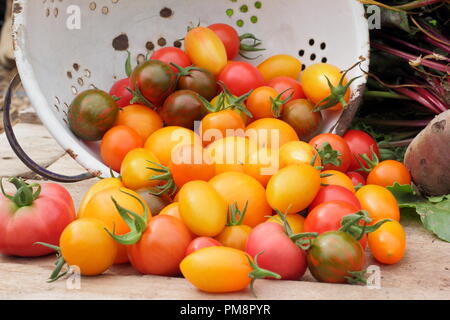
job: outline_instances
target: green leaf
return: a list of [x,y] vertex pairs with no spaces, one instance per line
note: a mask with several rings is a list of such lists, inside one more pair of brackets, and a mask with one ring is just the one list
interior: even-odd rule
[[388,188],[396,198],[400,208],[414,208],[420,217],[425,228],[433,233],[442,240],[450,242],[450,195],[443,196],[439,197],[425,198],[418,194],[418,192],[410,185],[400,185],[397,183]]

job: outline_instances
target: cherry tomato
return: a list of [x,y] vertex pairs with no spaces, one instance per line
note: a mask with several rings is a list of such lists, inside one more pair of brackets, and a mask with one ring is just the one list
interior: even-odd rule
[[[150,59],[154,60],[158,60],[166,63],[167,64],[173,63],[183,68],[188,67],[192,65],[192,63],[188,55],[182,50],[178,48],[174,47],[164,47],[154,52],[150,58]],[[170,66],[176,73],[178,72],[177,68]]]
[[85,218],[74,221],[66,227],[61,235],[59,243],[60,243],[61,255],[69,266],[78,266],[81,275],[92,276],[101,274],[112,266],[116,257],[118,248],[117,244],[104,229],[105,225],[101,220]]
[[[340,83],[342,76],[341,70],[335,66],[324,63],[320,63],[311,65],[304,70],[301,77],[301,81],[304,92],[310,101],[315,104],[318,104],[326,98],[330,96],[331,92],[328,80],[330,81],[332,85],[336,87]],[[343,106],[341,103],[338,103],[327,110],[341,110]],[[348,89],[343,98],[347,103],[350,99],[350,89]],[[344,87],[347,83],[347,78],[343,83]]]
[[225,201],[228,207],[232,206],[236,204],[240,210],[243,210],[248,201],[247,209],[242,224],[250,227],[254,227],[266,220],[266,216],[272,215],[272,210],[267,201],[264,187],[255,179],[243,173],[237,172],[227,172],[216,176],[209,181],[209,183]]
[[257,149],[256,145],[247,139],[242,137],[236,137],[232,136],[221,139],[218,140],[208,146],[207,150],[212,159],[215,164],[215,171],[216,175],[226,172],[232,171],[241,173],[245,171],[245,164],[248,163],[248,157],[250,152]]
[[227,54],[228,60],[234,60],[238,56],[240,49],[240,45],[241,43],[239,35],[235,29],[229,25],[221,23],[209,25],[208,28],[214,31],[221,40],[225,46]]
[[202,137],[203,145],[207,146],[214,142],[226,137],[234,136],[238,134],[244,135],[245,125],[244,121],[238,113],[230,109],[226,109],[218,112],[210,113],[203,118],[200,126],[200,130]]
[[320,176],[320,172],[311,166],[304,164],[300,164],[296,165],[291,165],[282,169],[269,180],[266,191],[267,200],[269,204],[274,210],[278,210],[284,213],[296,213],[302,211],[310,205],[316,196],[320,188],[321,181]]
[[241,96],[259,87],[264,86],[265,82],[263,77],[257,68],[249,63],[245,62],[237,61],[229,61],[227,65],[223,69],[219,75],[217,80],[223,82],[232,94],[236,96]]
[[[182,274],[189,282],[202,291],[213,293],[226,293],[240,291],[248,287],[251,282],[254,278],[261,278],[267,275],[278,276],[269,271],[260,269],[254,264],[253,260],[249,255],[242,251],[237,249],[220,246],[212,246],[196,251],[188,256],[181,262],[180,267]],[[250,275],[256,275],[252,279]]]
[[378,221],[384,219],[391,219],[396,221],[400,221],[400,211],[396,199],[390,191],[383,187],[375,185],[366,185],[359,189],[356,193],[356,195],[361,204],[362,209],[369,212],[369,217],[374,221]]
[[191,233],[180,219],[167,215],[159,215],[150,219],[146,228],[140,239],[137,243],[127,246],[127,250],[131,263],[135,269],[144,274],[148,274],[166,276],[175,276],[179,274],[179,263],[183,260],[187,248],[192,240]]
[[347,143],[350,149],[352,154],[351,163],[348,169],[350,171],[355,171],[361,168],[358,158],[365,167],[368,164],[359,156],[365,154],[373,161],[372,150],[379,158],[380,154],[376,141],[368,134],[362,131],[358,130],[349,130],[343,137]]
[[358,272],[362,271],[364,267],[365,255],[364,251],[361,245],[353,236],[348,233],[339,231],[329,231],[320,235],[313,240],[311,248],[308,251],[307,258],[309,270],[317,281],[331,283],[348,283],[347,277],[351,277],[350,272]]
[[354,186],[363,186],[366,184],[366,180],[360,173],[353,171],[351,172],[347,172],[347,176],[351,179]]
[[293,79],[298,80],[300,73],[302,69],[302,63],[297,59],[291,56],[283,54],[275,55],[269,58],[263,62],[258,66],[258,70],[260,71],[264,78],[266,82],[278,77],[285,76]]
[[322,164],[325,170],[335,170],[343,172],[347,171],[350,165],[352,156],[351,151],[346,141],[341,137],[335,134],[328,133],[324,134],[321,134],[313,138],[309,143],[318,150],[321,156],[322,160]]
[[354,193],[347,189],[341,186],[337,185],[329,185],[331,186],[322,187],[318,193],[314,200],[311,204],[309,208],[310,212],[312,210],[320,204],[332,201],[342,201],[347,203],[351,205],[361,211],[361,205],[358,199]]
[[123,125],[129,127],[133,129],[141,136],[144,142],[153,132],[163,127],[163,122],[161,118],[158,113],[152,110],[146,106],[137,104],[135,105],[126,106],[119,111],[118,116],[116,121],[116,125]]
[[186,257],[194,252],[204,248],[215,246],[223,246],[220,242],[213,238],[207,237],[198,237],[191,241],[191,242],[187,248],[185,254]]
[[223,246],[237,249],[245,252],[248,237],[252,230],[252,228],[246,225],[240,225],[238,226],[226,226],[224,229],[216,238]]
[[280,116],[283,109],[283,105],[282,100],[278,98],[279,94],[276,90],[267,86],[263,86],[256,89],[252,92],[247,100],[246,105],[247,109],[253,114],[254,119],[271,118],[276,118]]
[[274,78],[267,83],[267,85],[275,89],[279,94],[284,93],[281,97],[282,100],[288,99],[290,97],[290,101],[300,99],[305,99],[306,97],[303,91],[301,84],[297,81],[289,77],[282,76]]
[[[150,150],[142,148],[136,148],[138,149],[131,150],[125,157],[122,163],[120,171],[123,183],[126,187],[133,190],[146,189],[156,186],[161,181],[152,180],[152,177],[160,174],[156,170],[161,169],[158,165],[159,161],[154,154]],[[155,170],[149,169],[154,168]]]
[[203,181],[191,181],[184,185],[179,192],[179,206],[181,217],[188,228],[195,234],[199,236],[203,236],[214,237],[221,233],[227,222],[227,216],[228,208],[226,203],[215,189],[209,184]]
[[400,223],[396,221],[390,221],[385,223],[378,229],[368,235],[368,241],[370,250],[377,261],[386,264],[394,264],[399,262],[404,256],[406,249],[406,235],[404,230]]
[[148,60],[137,66],[134,70],[130,77],[130,87],[139,97],[139,93],[144,97],[139,99],[140,102],[145,99],[149,101],[152,104],[158,106],[176,89],[177,81],[176,73],[171,69],[170,65],[158,60]]
[[215,97],[217,93],[218,87],[214,75],[210,72],[204,69],[200,69],[196,67],[188,68],[180,71],[179,75],[178,86],[178,90],[189,90],[193,91],[197,93],[209,101]]
[[178,126],[187,128],[193,130],[195,121],[200,121],[207,114],[207,110],[198,93],[190,90],[180,90],[171,94],[165,101],[161,112],[161,116],[167,126]]
[[[294,214],[290,214],[286,215],[286,219],[294,234],[304,233],[304,225],[305,219],[302,215],[295,213]],[[277,223],[282,226],[283,226],[283,222],[278,215],[271,216],[273,217],[268,218],[267,222],[272,222]]]
[[249,150],[249,153],[247,163],[244,164],[244,172],[257,180],[265,187],[266,187],[270,179],[279,169],[279,163],[278,150],[273,151],[273,150],[263,147],[261,148],[257,148],[254,150]]
[[246,252],[254,257],[258,253],[263,252],[258,259],[259,264],[262,268],[270,270],[280,275],[283,280],[299,280],[304,274],[307,268],[306,257],[306,253],[295,244],[289,237],[282,226],[276,223],[270,222],[259,224],[250,234],[247,243]]
[[223,70],[227,63],[227,54],[225,46],[217,34],[209,28],[201,27],[197,27],[190,30],[186,36],[184,42],[185,48],[194,65],[209,71],[216,76]]
[[93,196],[102,191],[112,188],[117,188],[124,187],[124,185],[121,180],[122,179],[116,178],[105,178],[98,181],[93,185],[91,186],[89,190],[85,193],[78,210],[78,216],[80,216]]
[[295,131],[290,125],[283,121],[278,119],[268,118],[256,120],[246,127],[246,134],[249,138],[252,141],[261,147],[265,147],[273,149],[278,149],[288,142],[295,141],[299,141],[298,135]]
[[172,216],[177,218],[182,219],[179,210],[179,204],[178,202],[174,202],[166,206],[160,211],[159,215],[167,215]]
[[[279,153],[279,162],[280,168],[295,164],[311,164],[317,167],[321,167],[321,161],[316,150],[306,142],[298,141],[293,141],[285,144],[280,148]],[[314,163],[312,163],[314,159]]]
[[402,185],[407,185],[411,184],[411,176],[408,169],[405,165],[400,162],[393,160],[387,160],[380,163],[372,169],[367,178],[367,184],[371,184],[378,185],[385,187],[391,186],[395,183]]
[[178,147],[174,150],[172,159],[168,167],[177,187],[180,188],[188,182],[195,180],[209,181],[215,174],[215,165],[208,152],[199,145],[185,145]]
[[109,94],[113,97],[119,98],[120,99],[116,101],[116,103],[119,108],[123,108],[130,105],[130,102],[133,98],[133,94],[128,90],[130,87],[130,79],[128,78],[124,78],[114,83],[109,92]]
[[322,116],[320,112],[313,112],[314,106],[308,100],[302,99],[297,99],[285,104],[281,118],[281,119],[293,127],[300,139],[307,140],[316,133],[319,129],[322,122]]
[[113,98],[107,93],[103,91],[95,89],[96,90],[86,90],[77,95],[70,105],[68,113],[68,123],[71,130],[75,135],[81,139],[88,141],[95,141],[100,140],[105,133],[113,126],[116,120],[119,109]]
[[101,143],[100,150],[101,157],[104,163],[114,171],[119,172],[122,162],[125,157],[127,153],[134,149],[143,147],[143,140],[141,136],[133,129],[123,125],[114,127],[107,132],[104,136]]
[[200,145],[200,138],[193,131],[186,128],[181,127],[177,126],[169,126],[160,129],[156,131],[147,139],[145,143],[144,148],[148,149],[154,153],[159,160],[162,165],[167,166],[169,165],[172,159],[173,151],[178,147],[183,145],[198,144]]
[[343,187],[347,189],[353,193],[356,191],[354,186],[350,178],[345,174],[339,171],[333,170],[326,170],[321,173],[324,175],[329,175],[322,178],[322,184],[326,186],[335,186],[335,185]]

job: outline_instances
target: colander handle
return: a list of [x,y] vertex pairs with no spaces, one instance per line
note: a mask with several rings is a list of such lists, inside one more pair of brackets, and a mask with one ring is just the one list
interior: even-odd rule
[[6,135],[11,147],[20,160],[30,169],[37,174],[47,179],[58,182],[67,183],[73,183],[89,179],[95,177],[89,172],[75,176],[67,176],[54,173],[40,166],[28,156],[19,144],[14,133],[11,121],[10,114],[11,103],[12,95],[21,83],[20,75],[16,74],[12,80],[9,86],[4,99],[3,122]]

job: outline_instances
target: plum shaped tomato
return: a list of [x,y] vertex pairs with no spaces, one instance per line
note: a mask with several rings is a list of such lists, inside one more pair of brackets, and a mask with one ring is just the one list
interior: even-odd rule
[[361,188],[356,192],[356,196],[360,202],[362,209],[368,211],[370,217],[375,221],[383,219],[391,219],[396,221],[400,221],[400,210],[396,199],[390,191],[383,187],[375,185],[366,185]]
[[234,28],[229,25],[221,23],[211,25],[207,27],[212,30],[213,30],[223,43],[225,47],[227,54],[228,60],[233,60],[239,55],[241,42],[238,32]]
[[386,264],[394,264],[399,262],[404,257],[406,248],[406,235],[404,230],[400,223],[396,221],[385,222],[378,230],[368,234],[368,241],[370,250],[377,261]]
[[278,77],[285,76],[297,80],[299,76],[302,69],[302,63],[297,59],[292,56],[284,54],[275,55],[262,62],[258,67],[258,71],[259,70],[263,76],[266,82]]
[[123,125],[129,127],[133,129],[141,136],[144,141],[154,132],[159,129],[163,127],[163,121],[158,113],[146,106],[137,104],[133,104],[125,107],[120,110],[117,118],[116,125]]
[[68,121],[71,131],[78,137],[83,140],[90,141],[96,141],[101,139],[106,132],[115,124],[119,108],[113,98],[107,93],[103,91],[94,89],[81,92],[72,102],[69,108],[68,115]]
[[138,102],[151,107],[159,106],[164,100],[167,97],[176,89],[177,82],[177,78],[176,74],[168,64],[158,60],[148,60],[136,67],[133,71],[130,77],[130,87],[133,92],[135,98],[132,101],[132,103]]

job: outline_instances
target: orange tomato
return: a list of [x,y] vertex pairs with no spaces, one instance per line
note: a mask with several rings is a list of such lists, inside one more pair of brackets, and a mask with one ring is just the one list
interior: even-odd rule
[[86,192],[79,207],[78,211],[78,215],[85,210],[85,208],[88,203],[92,198],[94,195],[102,191],[112,188],[117,188],[124,187],[124,185],[121,180],[122,179],[116,178],[106,178],[98,181],[93,185],[90,188],[88,192]]
[[396,199],[390,191],[383,187],[375,185],[366,185],[359,189],[356,193],[356,195],[361,204],[362,209],[369,212],[369,217],[375,221],[386,219],[391,219],[396,221],[400,221],[400,210]]
[[237,204],[238,208],[242,210],[248,201],[247,210],[242,224],[253,227],[265,221],[267,216],[272,216],[272,210],[267,202],[264,187],[255,179],[243,173],[237,172],[227,172],[216,176],[209,181],[209,183],[225,201],[228,207]]
[[299,141],[293,141],[287,143],[280,148],[279,154],[279,158],[280,168],[283,168],[289,165],[302,163],[305,164],[311,164],[315,157],[314,166],[321,167],[321,160],[319,155],[317,151],[312,146],[305,142]]
[[254,119],[271,118],[275,118],[278,113],[279,116],[282,112],[282,108],[283,106],[280,99],[276,99],[280,94],[273,88],[267,86],[263,86],[256,89],[252,92],[246,102],[246,106],[248,110],[253,114]]
[[220,139],[208,146],[207,150],[212,159],[215,164],[215,174],[217,175],[221,173],[232,171],[239,172],[244,172],[244,167],[245,163],[248,163],[248,158],[250,151],[257,149],[248,139],[241,137],[225,137],[227,138]]
[[258,66],[258,70],[260,71],[264,78],[266,82],[278,77],[285,76],[297,80],[299,77],[302,67],[302,63],[297,59],[289,55],[281,54],[272,56],[263,62]]
[[190,30],[185,37],[184,42],[185,49],[193,63],[196,66],[207,70],[217,76],[227,64],[227,55],[225,46],[215,32],[208,28],[202,27],[197,27]]
[[153,111],[149,107],[141,105],[135,104],[136,105],[131,105],[124,108],[120,109],[116,122],[116,125],[123,125],[131,128],[135,130],[141,137],[144,141],[154,132],[159,129],[163,127],[163,121],[157,112]]
[[295,131],[290,125],[283,121],[278,119],[270,118],[263,118],[255,121],[248,125],[246,129],[246,136],[260,147],[265,147],[274,149],[278,149],[285,144],[292,141],[299,141],[299,137]]
[[373,232],[368,234],[368,241],[370,250],[377,261],[386,264],[394,264],[399,262],[404,256],[406,249],[406,235],[404,229],[398,221],[391,221],[383,224],[380,228]]
[[249,152],[248,162],[244,164],[244,172],[257,180],[265,187],[270,179],[279,169],[279,159],[277,150],[273,150],[263,147]]
[[215,239],[219,241],[223,246],[237,249],[245,252],[248,237],[252,230],[252,228],[246,225],[238,225],[236,226],[227,226]]
[[322,184],[327,185],[336,185],[341,186],[349,190],[354,193],[356,192],[354,185],[352,181],[346,174],[339,171],[333,170],[326,170],[322,172],[322,175],[331,175],[328,177],[323,177],[322,180]]
[[367,184],[371,184],[378,185],[385,187],[391,186],[395,183],[399,183],[401,185],[407,185],[411,184],[411,177],[410,173],[408,169],[405,165],[400,162],[392,160],[387,160],[380,163],[372,169],[367,178]]
[[225,137],[234,136],[243,136],[245,133],[245,125],[244,121],[240,115],[236,112],[230,109],[228,109],[218,112],[210,113],[203,118],[201,122],[200,129],[201,134],[203,143],[204,146],[208,146],[215,141],[219,140]]
[[143,147],[143,140],[139,134],[135,130],[125,126],[116,126],[111,129],[104,135],[101,143],[100,150],[101,157],[104,163],[114,171],[119,172],[123,160],[128,152],[134,149]]
[[174,126],[169,126],[158,130],[153,133],[146,141],[144,147],[145,148],[153,152],[163,166],[168,166],[172,158],[172,153],[178,146],[190,144],[200,144],[200,138],[196,135],[194,131],[182,127]]

